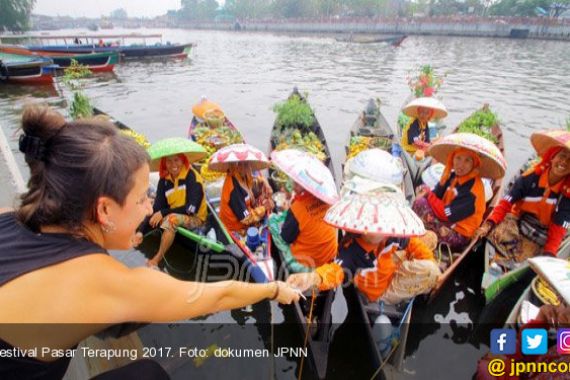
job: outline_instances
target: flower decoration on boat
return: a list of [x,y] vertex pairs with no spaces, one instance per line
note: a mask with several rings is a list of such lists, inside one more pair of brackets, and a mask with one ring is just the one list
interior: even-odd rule
[[428,64],[420,67],[417,75],[411,76],[411,74],[408,78],[408,84],[411,90],[416,97],[430,97],[435,95],[443,83],[443,77],[436,75],[434,70],[432,66]]

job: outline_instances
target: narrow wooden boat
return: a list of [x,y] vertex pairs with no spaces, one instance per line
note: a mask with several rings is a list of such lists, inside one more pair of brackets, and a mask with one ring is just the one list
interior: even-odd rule
[[[518,263],[513,260],[503,260],[499,263],[494,258],[502,255],[501,251],[486,237],[484,240],[485,247],[484,258],[484,272],[481,284],[481,287],[484,292],[486,300],[488,304],[497,298],[497,296],[516,282],[524,281],[529,282],[531,277],[527,275],[530,271],[527,260]],[[566,258],[570,257],[570,238],[567,234],[559,249],[558,258]],[[509,183],[507,187],[507,193],[511,188],[515,182],[531,165],[535,158],[532,158],[523,164],[518,174]]]
[[[261,236],[266,239],[263,251],[255,253],[250,250],[243,237],[235,233],[230,233],[220,220],[218,214],[221,198],[221,191],[225,176],[207,171],[207,166],[199,163],[195,166],[199,168],[206,186],[206,193],[211,210],[223,230],[224,235],[232,243],[227,248],[233,256],[237,258],[247,269],[249,274],[255,282],[265,282],[274,280],[274,263],[271,257],[271,245],[270,236],[266,226],[262,227]],[[233,144],[246,142],[241,133],[224,114],[223,119],[219,121],[219,125],[211,126],[205,121],[193,115],[188,132],[188,137],[204,146],[208,152],[210,156],[222,147]]]
[[[323,291],[296,302],[290,306],[293,310],[294,315],[302,335],[306,339],[311,365],[319,379],[323,379],[327,376],[328,353],[332,338],[330,333],[332,325],[331,309],[335,296],[336,290]],[[334,168],[324,133],[317,119],[313,113],[313,124],[306,130],[302,130],[306,135],[309,131],[315,134],[324,149],[325,158],[324,162],[334,177]],[[275,150],[281,143],[281,135],[298,129],[296,126],[280,128],[275,121],[271,134],[269,152]],[[283,281],[290,275],[282,252],[275,245],[273,249],[274,257],[278,263],[279,273],[283,275]],[[270,167],[270,183],[276,193],[280,191],[282,186],[276,179],[276,172]],[[306,103],[306,100],[295,87],[289,98],[296,96]],[[312,308],[313,320],[309,320],[309,315]]]
[[[457,268],[471,252],[476,251],[476,246],[479,242],[479,239],[473,238],[464,250],[459,253],[450,253],[449,258],[441,257],[440,266],[443,272],[437,284],[430,294],[430,299],[432,300],[451,277]],[[492,198],[487,203],[487,208],[484,215],[484,221],[486,220],[501,197],[503,192],[503,179],[490,180],[493,194]],[[500,125],[497,123],[490,128],[490,132],[496,140],[496,144],[502,154],[505,155],[504,138]],[[454,129],[452,133],[457,133],[459,130],[459,126]],[[425,171],[432,163],[430,161],[430,165],[426,166]]]
[[0,52],[0,82],[11,82],[25,84],[49,84],[53,83],[53,72],[49,68],[53,65],[53,61],[49,58],[25,56],[25,55],[12,54]]
[[[393,143],[399,144],[399,141],[395,141],[395,135],[393,130],[382,113],[379,100],[370,99],[367,104],[364,111],[358,116],[350,130],[349,142],[345,147],[345,152],[347,156],[346,161],[349,155],[354,155],[357,151],[374,148],[378,148],[388,152],[392,152]],[[392,153],[399,156],[404,170],[404,191],[406,198],[409,202],[413,201],[415,194],[411,174],[412,170],[400,151],[396,151]]]
[[84,54],[110,52],[116,52],[120,54],[121,58],[127,60],[131,59],[152,58],[186,58],[190,52],[193,45],[191,42],[186,44],[173,44],[143,45],[113,46],[99,46],[95,44],[71,45],[31,45],[26,47],[31,50],[40,53],[63,53]]
[[[178,232],[176,242],[184,245],[187,249],[196,253],[212,254],[233,253],[236,247],[232,247],[233,243],[226,230],[216,214],[214,207],[207,198],[208,216],[205,225],[198,230],[188,230],[182,227],[178,227]],[[103,111],[94,107],[93,109],[94,115],[104,115],[119,129],[126,132],[136,132],[123,123],[115,119]],[[169,270],[177,271],[177,269],[168,267]],[[165,262],[169,263],[167,257]]]
[[380,43],[384,43],[389,44],[396,47],[400,45],[408,35],[384,36],[358,35],[350,34],[349,36],[337,37],[335,41],[342,42],[346,42],[364,44]]
[[114,67],[119,61],[119,53],[115,52],[109,52],[85,54],[61,53],[48,52],[42,53],[32,51],[22,46],[12,45],[0,45],[0,52],[28,56],[39,56],[49,58],[62,69],[69,67],[73,59],[80,64],[88,67],[93,72],[106,72],[113,71]]
[[[379,302],[369,302],[366,298],[354,285],[350,285],[342,290],[350,309],[356,313],[357,319],[363,322],[367,342],[370,349],[370,357],[374,368],[382,368],[388,371],[397,372],[402,369],[406,344],[413,307],[414,298],[397,305],[390,305]],[[351,129],[348,144],[344,147],[348,158],[351,153],[355,155],[358,151],[373,148],[377,148],[391,152],[394,141],[395,135],[393,130],[381,112],[379,100],[370,99],[365,108],[356,120]],[[413,201],[415,195],[409,168],[406,161],[399,154],[404,170],[404,193],[409,202]],[[381,322],[376,320],[381,314],[389,318],[390,326],[380,326],[387,323],[386,318]],[[388,328],[393,330],[390,337],[383,336],[379,330],[384,330]],[[343,172],[344,176],[348,175],[346,168]],[[360,144],[365,146],[355,147]]]

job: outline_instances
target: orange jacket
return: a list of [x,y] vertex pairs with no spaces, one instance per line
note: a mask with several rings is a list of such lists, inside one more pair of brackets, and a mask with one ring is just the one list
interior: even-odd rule
[[324,222],[324,217],[330,206],[307,192],[303,192],[295,197],[292,203],[282,229],[281,235],[286,242],[290,244],[291,251],[296,260],[303,265],[311,267],[317,267],[332,261],[336,255],[338,250],[338,234],[337,229]]
[[225,179],[221,195],[221,200],[219,216],[227,229],[231,232],[241,231],[249,227],[241,222],[253,212],[252,205],[252,200],[249,192],[241,186],[236,178],[232,175],[228,174]]
[[[339,252],[339,258],[348,255],[356,254],[360,255],[363,253],[373,261],[370,267],[359,268],[354,275],[354,285],[371,301],[376,301],[382,296],[388,287],[398,267],[396,262],[393,257],[394,253],[399,250],[405,250],[407,259],[422,259],[434,260],[433,252],[418,238],[402,239],[391,238],[372,251],[366,251],[370,249],[361,239],[355,239],[346,247]],[[351,267],[345,261],[340,265],[337,263],[329,264],[316,269],[322,280],[320,290],[325,290],[333,288],[341,284],[344,279],[344,273],[342,267]]]
[[481,225],[486,208],[484,186],[479,175],[472,174],[457,178],[453,172],[449,179],[442,186],[439,182],[431,193],[428,194],[428,201],[432,209],[440,220],[452,222],[452,229],[467,238],[471,238],[478,227]]

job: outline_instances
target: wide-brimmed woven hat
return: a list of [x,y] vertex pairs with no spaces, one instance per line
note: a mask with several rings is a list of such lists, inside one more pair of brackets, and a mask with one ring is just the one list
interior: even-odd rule
[[151,159],[150,168],[151,171],[158,171],[160,167],[160,162],[162,158],[178,154],[183,154],[187,157],[189,162],[192,163],[198,161],[207,156],[207,151],[201,145],[186,138],[175,137],[173,138],[168,138],[160,140],[153,144],[147,149]]
[[258,149],[248,144],[234,144],[224,147],[213,154],[209,162],[208,167],[210,170],[219,171],[227,171],[231,166],[241,162],[246,162],[250,164],[253,170],[259,170],[267,168],[270,164],[270,163],[265,154]]
[[340,229],[354,233],[365,234],[370,233],[396,237],[405,237],[420,236],[426,233],[423,222],[410,207],[402,193],[397,191],[390,192],[359,194],[353,193],[344,197],[330,208],[326,214],[324,220],[331,225]]
[[333,204],[339,200],[338,192],[336,186],[333,176],[328,168],[318,159],[314,156],[304,151],[293,149],[286,149],[279,151],[273,151],[271,154],[271,160],[278,168],[290,177],[303,188],[319,199],[328,204]]
[[422,97],[414,99],[403,108],[402,111],[404,113],[408,116],[416,118],[418,115],[418,108],[420,107],[432,109],[434,112],[433,118],[438,119],[446,117],[448,113],[446,108],[442,102],[437,99],[433,97]]
[[452,152],[458,148],[465,148],[477,153],[481,161],[481,165],[478,169],[481,177],[495,179],[502,178],[505,174],[507,165],[505,159],[497,146],[487,139],[471,133],[456,133],[443,137],[431,145],[428,150],[429,155],[433,157],[438,161],[443,163],[447,162],[447,158]]
[[556,146],[560,146],[567,149],[570,149],[570,132],[565,130],[546,130],[542,131],[536,132],[531,135],[531,142],[538,155],[541,156],[545,154],[550,148]]
[[347,162],[349,173],[355,174],[361,177],[380,183],[389,183],[395,185],[400,185],[403,181],[403,168],[400,160],[384,150],[375,148],[362,151]]

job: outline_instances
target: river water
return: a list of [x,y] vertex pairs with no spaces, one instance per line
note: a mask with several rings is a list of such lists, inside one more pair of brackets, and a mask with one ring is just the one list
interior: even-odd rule
[[[205,95],[222,106],[226,114],[242,132],[249,143],[266,150],[274,117],[272,106],[286,98],[294,86],[305,92],[325,133],[337,170],[344,157],[344,148],[351,125],[369,98],[381,98],[384,116],[394,125],[402,104],[408,96],[407,76],[423,64],[432,64],[437,72],[447,76],[439,94],[449,111],[445,124],[452,127],[487,102],[499,116],[505,134],[506,156],[509,165],[508,176],[514,174],[519,166],[532,152],[528,139],[531,133],[539,129],[563,127],[570,114],[570,45],[566,42],[429,36],[410,36],[397,48],[381,44],[352,44],[325,37],[307,37],[222,31],[140,30],[145,33],[161,32],[164,41],[197,43],[188,60],[179,61],[128,62],[117,66],[113,74],[101,74],[85,81],[85,91],[95,105],[148,137],[151,142],[164,137],[185,136],[191,117],[191,106]],[[421,378],[438,370],[452,378],[470,378],[482,349],[449,331],[428,332],[407,360],[405,376]],[[59,82],[53,87],[26,87],[0,84],[0,123],[16,154],[17,129],[22,107],[27,103],[46,102],[65,113],[69,91]],[[472,321],[479,307],[477,278],[469,283],[469,275],[455,281],[455,286],[421,319],[431,321]],[[367,379],[373,371],[349,364],[358,358],[358,351],[337,350],[331,359],[331,377],[354,376]],[[0,170],[3,185],[0,191],[0,206],[12,205],[14,197],[8,172],[2,162]],[[442,350],[458,361],[451,372],[446,372],[433,356],[433,344],[446,348]],[[279,378],[293,378],[295,365],[288,361],[281,363],[273,373]],[[141,264],[143,256],[137,253],[119,256],[131,265]],[[243,320],[243,315],[224,313],[221,320]],[[354,337],[348,337],[336,346],[354,347]],[[15,156],[26,176],[21,154]],[[279,321],[286,317],[281,314],[272,317]]]

